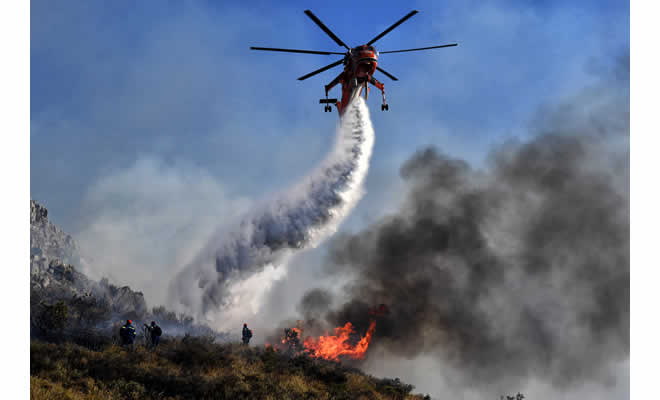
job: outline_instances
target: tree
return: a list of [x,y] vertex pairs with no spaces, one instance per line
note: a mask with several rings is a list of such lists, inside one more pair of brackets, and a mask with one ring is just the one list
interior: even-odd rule
[[54,334],[61,335],[62,331],[67,324],[69,315],[69,308],[62,300],[54,304],[48,304],[40,301],[39,308],[35,317],[35,324],[40,334],[45,336],[49,336]]

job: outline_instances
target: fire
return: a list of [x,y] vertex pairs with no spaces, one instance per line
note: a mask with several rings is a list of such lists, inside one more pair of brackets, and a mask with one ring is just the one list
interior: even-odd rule
[[328,360],[339,361],[341,357],[349,357],[355,359],[363,359],[368,348],[376,327],[376,319],[390,313],[386,305],[382,304],[369,310],[371,316],[369,328],[363,337],[355,344],[355,331],[351,322],[347,322],[343,327],[338,327],[334,329],[334,335],[320,336],[317,338],[311,337],[303,338],[303,321],[298,321],[297,327],[290,328],[286,328],[284,336],[280,340],[281,344],[276,342],[273,347],[269,342],[266,346],[271,348],[276,351],[281,351],[291,356],[305,354],[314,358],[320,358]]
[[352,324],[348,322],[342,327],[335,328],[335,335],[321,336],[317,339],[311,338],[304,339],[304,351],[314,357],[338,361],[340,356],[347,356],[356,359],[363,359],[370,342],[376,326],[376,320],[371,320],[370,325],[364,337],[362,337],[358,343],[354,345],[348,343],[350,335],[355,332]]

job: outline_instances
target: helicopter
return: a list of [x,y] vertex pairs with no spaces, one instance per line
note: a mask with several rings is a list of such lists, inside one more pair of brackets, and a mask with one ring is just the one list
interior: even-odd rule
[[[250,47],[251,50],[328,55],[343,55],[343,58],[298,78],[301,81],[342,64],[345,68],[338,76],[325,86],[325,97],[319,100],[319,104],[325,104],[324,112],[332,112],[331,104],[335,105],[341,118],[347,106],[356,96],[360,96],[363,88],[365,92],[365,99],[368,99],[369,88],[368,83],[381,90],[382,96],[381,112],[389,110],[389,106],[386,101],[384,84],[378,81],[373,75],[378,71],[394,81],[399,80],[394,76],[377,65],[379,54],[409,52],[457,46],[457,43],[409,49],[386,51],[379,52],[374,48],[373,44],[401,24],[416,14],[419,10],[413,10],[388,28],[365,44],[351,48],[340,39],[315,15],[309,9],[303,12],[332,39],[340,46],[346,48],[346,52],[339,52],[308,50],[259,47]],[[334,98],[328,98],[329,91],[337,84],[341,84],[342,90],[341,100]]]

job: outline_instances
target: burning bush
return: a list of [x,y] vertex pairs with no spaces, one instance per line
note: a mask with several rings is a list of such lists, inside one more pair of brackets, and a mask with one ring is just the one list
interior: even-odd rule
[[376,326],[375,320],[371,320],[369,328],[364,336],[355,344],[351,344],[351,337],[354,332],[353,326],[349,321],[342,327],[335,328],[335,335],[320,336],[318,339],[310,338],[305,339],[303,346],[305,351],[313,357],[338,361],[340,356],[344,356],[356,359],[363,359]]
[[296,327],[284,329],[284,336],[274,346],[267,342],[265,346],[292,356],[305,354],[311,357],[335,361],[340,361],[341,358],[349,358],[359,360],[364,358],[376,328],[376,317],[381,317],[389,311],[383,303],[377,307],[369,310],[371,316],[369,326],[364,336],[360,336],[351,322],[347,322],[342,326],[334,327],[334,334],[326,333],[317,337],[311,336],[303,338],[303,322],[299,320]]

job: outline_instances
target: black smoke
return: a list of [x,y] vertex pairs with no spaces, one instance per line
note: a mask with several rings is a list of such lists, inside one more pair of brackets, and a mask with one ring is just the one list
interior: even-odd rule
[[297,308],[299,313],[303,316],[305,320],[315,319],[321,316],[332,304],[332,294],[326,290],[320,289],[313,289],[305,294],[299,303]]
[[[372,345],[382,352],[407,358],[430,354],[459,371],[468,382],[482,384],[534,377],[562,386],[591,379],[602,379],[610,363],[629,358],[629,58],[623,57],[612,72],[597,85],[586,89],[558,106],[544,107],[536,117],[528,140],[513,140],[493,148],[484,166],[478,168],[431,147],[417,151],[399,170],[410,190],[399,211],[380,220],[360,232],[338,236],[332,241],[327,268],[331,274],[346,274],[351,277],[342,306],[325,310],[325,321],[336,326],[350,321],[364,333],[370,320],[369,308],[382,303],[388,306],[389,314],[379,319]],[[317,304],[318,293],[305,296],[303,310]]]

